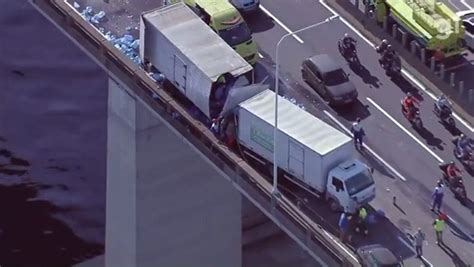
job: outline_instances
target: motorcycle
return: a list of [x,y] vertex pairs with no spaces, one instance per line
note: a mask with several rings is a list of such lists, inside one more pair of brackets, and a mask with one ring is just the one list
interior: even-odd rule
[[459,138],[458,136],[453,138],[453,142],[455,146],[454,150],[453,152],[456,158],[461,161],[462,164],[469,169],[473,171],[474,171],[474,156],[473,152],[474,144],[474,140],[470,139],[468,145],[463,149],[466,151],[461,151],[458,147],[457,143]]
[[396,77],[400,77],[401,75],[401,61],[398,55],[395,55],[392,61],[390,62],[388,62],[382,57],[379,61],[380,66],[385,70],[387,75],[389,76]]
[[452,128],[455,128],[455,121],[452,115],[452,111],[453,110],[449,109],[449,113],[443,115],[442,117],[441,111],[435,103],[433,111],[436,116],[440,119],[442,123]]
[[340,40],[339,39],[338,44],[339,51],[343,57],[351,63],[359,63],[359,61],[356,48],[356,42],[354,42],[353,47],[353,49],[349,49],[351,48],[345,46],[342,40]]
[[422,129],[423,127],[423,122],[422,122],[419,109],[415,106],[412,107],[413,110],[410,112],[413,112],[413,116],[410,120],[409,116],[409,112],[411,111],[406,110],[403,104],[403,100],[402,99],[401,104],[402,112],[405,117],[418,129]]
[[385,45],[384,47],[381,45],[377,46],[376,45],[375,49],[378,54],[383,54],[386,49],[387,49]]
[[464,204],[465,204],[468,198],[467,199],[467,194],[462,177],[460,176],[454,177],[450,177],[447,172],[447,170],[448,164],[439,164],[439,167],[442,172],[443,178],[444,183],[448,185],[455,195],[455,197],[459,199]]

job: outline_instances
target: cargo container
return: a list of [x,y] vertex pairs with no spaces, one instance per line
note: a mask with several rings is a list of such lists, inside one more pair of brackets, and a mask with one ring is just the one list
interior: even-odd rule
[[[277,159],[278,168],[282,170],[288,178],[304,188],[322,197],[329,201],[332,209],[353,212],[359,207],[366,204],[375,198],[375,184],[372,175],[373,170],[355,158],[355,149],[351,138],[280,96],[279,95],[278,110]],[[273,165],[274,144],[273,140],[275,97],[275,92],[266,90],[261,93],[239,104],[235,113],[237,124],[236,134],[239,143],[247,155],[254,157],[267,164],[270,169]]]
[[209,118],[214,118],[219,114],[225,100],[226,90],[238,79],[246,81],[239,83],[240,87],[249,83],[253,68],[206,24],[185,4],[182,2],[146,12],[140,18],[140,56],[142,61],[146,66],[151,65],[160,72],[205,115]]

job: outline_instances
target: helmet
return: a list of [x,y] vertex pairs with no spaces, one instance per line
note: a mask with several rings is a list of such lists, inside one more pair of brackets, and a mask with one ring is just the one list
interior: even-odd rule
[[382,42],[384,44],[388,44],[388,41],[385,39],[383,39]]
[[459,137],[462,138],[466,137],[465,136],[462,132]]
[[390,44],[388,44],[387,47],[388,50],[391,50],[392,49],[392,45]]
[[411,92],[409,92],[405,95],[408,97],[412,97],[412,96]]
[[449,161],[451,162],[448,164],[453,165],[455,164],[454,161]]
[[345,33],[344,36],[345,38],[349,37],[348,33]]

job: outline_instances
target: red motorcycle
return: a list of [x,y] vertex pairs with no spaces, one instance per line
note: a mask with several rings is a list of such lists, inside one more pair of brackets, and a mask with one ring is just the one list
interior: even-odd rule
[[439,164],[439,167],[442,172],[443,176],[443,180],[449,187],[453,192],[454,193],[456,198],[457,198],[464,204],[466,203],[468,199],[467,197],[467,193],[461,176],[457,176],[453,177],[449,176],[447,170],[449,164]]
[[[412,110],[406,110],[402,99],[401,102],[401,106],[403,115],[418,129],[422,129],[423,127],[423,122],[422,122],[419,110],[416,106],[412,105],[414,106],[410,109]],[[411,117],[410,115],[411,112]]]

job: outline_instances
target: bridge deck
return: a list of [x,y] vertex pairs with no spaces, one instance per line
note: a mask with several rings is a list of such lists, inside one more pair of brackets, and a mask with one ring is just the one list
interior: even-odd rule
[[[133,6],[124,1],[115,1],[111,6],[106,8],[104,3],[85,0],[77,2],[81,6],[78,10],[74,10],[73,3],[67,3],[63,0],[30,0],[30,2],[68,36],[103,68],[113,80],[118,81],[157,113],[221,169],[233,183],[238,190],[296,241],[300,245],[315,255],[316,251],[321,252],[321,248],[332,257],[328,262],[332,262],[339,266],[359,266],[352,254],[348,253],[347,249],[334,242],[335,238],[313,221],[289,200],[284,196],[276,201],[277,206],[273,208],[270,191],[271,187],[270,183],[238,156],[226,147],[220,144],[205,126],[193,118],[171,94],[153,81],[144,71],[134,64],[108,41],[103,35],[82,18],[79,14],[89,2],[94,8],[95,13],[99,12],[102,5],[108,19],[99,27],[111,26],[113,32],[120,35],[129,27],[138,27],[138,19],[142,9],[158,7],[161,1],[135,0]],[[175,120],[175,114],[179,114],[179,120]]]

